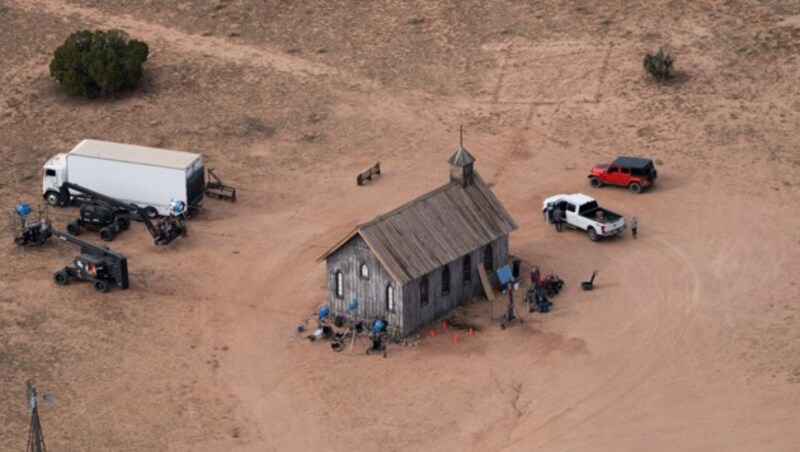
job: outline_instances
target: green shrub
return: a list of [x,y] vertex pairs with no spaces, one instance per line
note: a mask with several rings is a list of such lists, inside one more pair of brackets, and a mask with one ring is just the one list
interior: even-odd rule
[[669,79],[672,75],[672,71],[673,61],[672,57],[664,53],[662,48],[655,54],[646,54],[643,64],[645,69],[658,80],[664,80]]
[[147,44],[141,41],[129,39],[123,31],[113,29],[106,31],[95,31],[83,30],[72,33],[61,46],[55,50],[53,59],[50,64],[50,73],[61,85],[68,94],[75,96],[95,97],[109,95],[113,96],[116,92],[135,88],[142,75],[142,65],[146,61],[149,51]]

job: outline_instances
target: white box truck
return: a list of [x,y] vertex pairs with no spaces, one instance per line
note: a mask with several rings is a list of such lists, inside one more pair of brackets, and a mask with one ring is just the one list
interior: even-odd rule
[[146,210],[150,216],[168,216],[170,200],[182,200],[190,212],[196,211],[204,195],[205,181],[203,157],[199,154],[95,140],[85,139],[67,154],[61,153],[50,158],[44,167],[43,184],[43,195],[46,202],[53,206],[70,204],[74,195],[78,200],[81,195],[61,187],[66,182],[71,182],[127,203],[132,203]]

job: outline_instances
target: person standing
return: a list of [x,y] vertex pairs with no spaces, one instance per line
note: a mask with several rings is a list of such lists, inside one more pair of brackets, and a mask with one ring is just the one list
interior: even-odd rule
[[631,219],[630,225],[633,238],[637,240],[637,234],[638,222],[636,216],[633,216]]
[[561,209],[557,207],[553,213],[553,219],[555,224],[555,228],[557,232],[562,232],[563,228],[563,213]]

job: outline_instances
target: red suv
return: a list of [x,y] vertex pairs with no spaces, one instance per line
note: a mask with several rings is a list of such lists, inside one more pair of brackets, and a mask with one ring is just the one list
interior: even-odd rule
[[596,188],[602,187],[604,184],[624,186],[628,187],[630,191],[637,194],[641,193],[643,189],[652,185],[657,177],[657,173],[652,160],[648,159],[633,157],[619,157],[609,164],[599,164],[593,167],[588,177],[591,185]]

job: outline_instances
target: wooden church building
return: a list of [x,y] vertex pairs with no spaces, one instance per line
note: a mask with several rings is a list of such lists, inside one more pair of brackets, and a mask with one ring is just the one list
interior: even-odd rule
[[328,300],[331,314],[350,317],[348,308],[352,300],[357,300],[356,318],[370,323],[377,318],[383,317],[388,321],[390,333],[404,337],[432,322],[461,303],[483,292],[477,268],[483,264],[493,285],[496,269],[508,263],[509,245],[508,234],[517,228],[517,224],[474,169],[475,158],[464,148],[460,146],[450,159],[450,182],[368,222],[359,225],[318,260],[326,260]]

